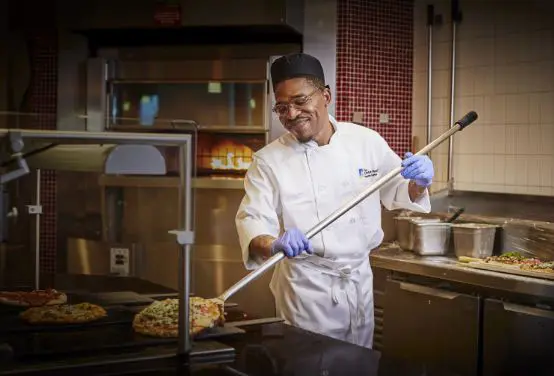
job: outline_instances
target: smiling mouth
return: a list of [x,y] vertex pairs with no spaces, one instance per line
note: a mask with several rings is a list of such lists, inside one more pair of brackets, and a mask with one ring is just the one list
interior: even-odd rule
[[295,129],[302,125],[308,121],[307,119],[303,119],[296,121],[292,123],[289,123],[288,128],[291,129]]

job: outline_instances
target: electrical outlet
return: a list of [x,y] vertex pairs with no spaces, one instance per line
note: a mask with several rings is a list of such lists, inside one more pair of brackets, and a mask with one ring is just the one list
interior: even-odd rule
[[124,276],[128,276],[130,272],[129,261],[129,248],[110,248],[110,273],[114,275]]
[[383,124],[385,123],[389,123],[389,115],[385,113],[381,113],[379,118],[379,122]]
[[363,121],[363,112],[358,112],[354,111],[352,115],[352,122],[357,123],[362,123]]

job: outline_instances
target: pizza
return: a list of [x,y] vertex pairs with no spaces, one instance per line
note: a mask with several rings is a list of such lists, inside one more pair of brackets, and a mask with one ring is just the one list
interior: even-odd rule
[[0,292],[0,303],[8,305],[23,307],[36,307],[63,304],[67,302],[67,295],[54,289],[45,289],[47,290],[19,291],[4,291]]
[[537,264],[535,264],[521,265],[521,269],[531,271],[543,273],[550,273],[554,275],[554,262],[541,262]]
[[[133,329],[138,333],[145,335],[157,337],[178,337],[178,331],[179,303],[178,299],[164,299],[166,300],[156,301],[135,315],[133,322]],[[190,297],[189,304],[190,335],[194,337],[207,329],[223,325],[224,321],[223,303],[214,299],[206,299],[198,297]]]
[[490,263],[498,263],[506,265],[514,265],[518,266],[525,265],[536,265],[542,262],[539,258],[524,257],[520,253],[516,252],[510,252],[501,255],[495,256],[491,256],[484,259],[485,262]]
[[497,265],[509,268],[544,273],[552,273],[554,276],[554,261],[545,262],[538,258],[534,257],[526,257],[517,252],[510,252],[500,255],[487,257],[484,259],[476,259],[468,257],[461,257],[458,259],[462,262],[475,262],[487,264]]
[[24,321],[30,324],[76,324],[92,322],[103,318],[107,316],[107,313],[105,309],[97,305],[89,303],[81,303],[72,305],[66,304],[51,306],[32,307],[20,313],[20,318]]

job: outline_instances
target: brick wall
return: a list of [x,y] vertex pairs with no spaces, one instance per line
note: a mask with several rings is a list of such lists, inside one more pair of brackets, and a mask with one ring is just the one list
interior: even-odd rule
[[[411,148],[412,106],[413,0],[338,0],[337,33],[337,85],[336,118],[341,121],[351,121],[354,110],[363,112],[363,123],[381,134],[395,151],[402,155]],[[382,113],[389,115],[389,123],[379,124],[379,118]]]

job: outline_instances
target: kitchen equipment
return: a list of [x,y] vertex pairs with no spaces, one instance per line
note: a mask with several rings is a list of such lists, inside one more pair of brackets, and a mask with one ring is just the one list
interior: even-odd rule
[[404,250],[412,250],[413,245],[412,240],[413,240],[411,230],[411,222],[415,219],[423,219],[420,217],[399,216],[394,218],[396,226],[397,240],[400,247]]
[[411,232],[413,237],[413,252],[422,256],[433,256],[446,255],[450,249],[451,223],[424,221],[413,221],[411,225],[413,229]]
[[[441,229],[444,231],[449,233],[446,241],[449,242],[450,238],[450,226],[438,226],[425,228],[417,230],[417,224],[420,223],[444,223],[448,224],[454,222],[465,210],[464,208],[460,208],[449,218],[444,222],[437,218],[429,218],[405,216],[401,216],[395,217],[396,225],[397,238],[400,248],[406,251],[414,251],[414,241],[416,234],[416,230],[420,233],[419,247],[425,243],[429,244],[429,239],[435,239],[435,241],[431,241],[431,244],[437,244],[437,234],[434,230]],[[437,253],[436,251],[430,253],[435,255],[447,253],[449,247],[447,243],[445,251]],[[420,255],[426,253],[420,248],[418,249],[423,253],[418,252]],[[430,235],[433,231],[434,235]]]
[[478,258],[484,258],[492,255],[497,227],[497,225],[474,223],[468,223],[466,224],[453,224],[452,226],[454,242],[454,247],[456,256],[462,256]]
[[417,217],[396,217],[395,220],[397,220],[397,234],[399,246],[406,251],[413,251],[414,247],[415,227],[416,223],[439,223],[440,219]]
[[[403,169],[402,165],[389,172],[374,183],[343,206],[331,214],[312,228],[306,233],[306,237],[310,239],[335,221],[359,203],[382,187],[399,174]],[[285,258],[284,253],[279,252],[266,261],[255,270],[244,277],[224,292],[217,298],[223,302],[254,280],[270,269],[276,264]],[[463,129],[475,121],[479,117],[475,111],[469,111],[463,118],[458,121],[446,132],[415,154],[416,155],[425,155],[457,132]]]

